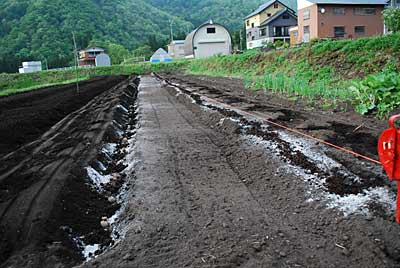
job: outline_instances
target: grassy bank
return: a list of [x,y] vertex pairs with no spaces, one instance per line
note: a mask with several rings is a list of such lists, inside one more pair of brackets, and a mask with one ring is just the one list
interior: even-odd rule
[[[48,86],[57,85],[75,82],[76,80],[76,72],[73,68],[69,70],[53,71],[47,71],[25,74],[0,74],[0,96],[4,96],[16,93]],[[139,75],[152,72],[171,71],[184,68],[188,63],[184,61],[178,61],[180,62],[156,64],[144,63],[140,64],[119,66],[78,69],[78,80],[80,81],[92,78],[92,77],[110,75],[128,75],[135,74]]]
[[[243,78],[248,88],[254,90],[269,90],[294,99],[304,97],[330,107],[339,102],[353,102],[360,113],[377,112],[382,116],[394,109],[400,102],[393,103],[385,106],[388,100],[380,97],[382,89],[387,85],[391,94],[400,90],[400,83],[390,81],[397,78],[400,67],[400,34],[392,34],[387,36],[354,40],[332,41],[316,40],[304,47],[284,49],[277,51],[264,52],[252,50],[240,55],[224,56],[217,56],[212,58],[192,61],[188,68],[188,72],[192,74],[218,76],[226,76]],[[379,106],[379,101],[385,102]],[[374,81],[373,87],[370,81]]]

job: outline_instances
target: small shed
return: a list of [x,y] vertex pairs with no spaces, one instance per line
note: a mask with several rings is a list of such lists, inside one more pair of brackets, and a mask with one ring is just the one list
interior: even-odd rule
[[19,73],[29,73],[42,71],[42,65],[41,61],[32,61],[28,62],[23,62],[22,64],[22,68],[19,68]]
[[185,40],[185,58],[204,58],[219,54],[226,55],[230,54],[232,49],[232,39],[230,34],[227,28],[210,20],[200,26],[188,35]]
[[154,63],[165,62],[172,62],[172,58],[164,49],[160,48],[153,54],[154,55],[150,58],[150,62]]
[[184,46],[185,40],[173,40],[168,46],[168,53],[175,59],[180,59],[185,57],[184,48]]
[[98,54],[95,59],[95,65],[98,67],[106,67],[111,66],[111,61],[110,57],[106,54],[104,53],[100,53],[102,54]]

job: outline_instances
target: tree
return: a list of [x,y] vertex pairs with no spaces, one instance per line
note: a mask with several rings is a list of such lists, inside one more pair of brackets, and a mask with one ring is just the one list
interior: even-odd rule
[[144,45],[132,51],[133,57],[145,57],[147,59],[151,57],[154,51],[149,45]]
[[115,64],[119,64],[123,62],[129,55],[130,54],[128,50],[123,46],[118,44],[112,43],[108,43],[106,46],[106,50],[111,59],[112,63]]
[[396,32],[400,31],[400,8],[397,8],[391,7],[384,10],[383,13],[385,23],[387,26],[389,30],[389,31]]

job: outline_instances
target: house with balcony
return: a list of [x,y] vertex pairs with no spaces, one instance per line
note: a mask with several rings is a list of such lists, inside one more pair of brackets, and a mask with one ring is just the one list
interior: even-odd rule
[[270,42],[274,43],[278,40],[285,42],[290,43],[290,38],[289,29],[292,27],[297,25],[297,16],[295,11],[280,1],[276,0],[270,0],[262,5],[257,9],[245,18],[246,32],[246,39],[247,49],[257,48],[262,46],[266,43]]
[[92,67],[99,66],[97,67],[104,66],[111,66],[111,62],[110,57],[106,54],[104,49],[103,48],[95,47],[90,47],[79,52],[79,66],[84,67]]
[[378,36],[384,34],[384,22],[382,12],[385,7],[388,3],[388,0],[298,0],[298,42],[308,42],[315,38],[350,39],[354,39],[363,37]]

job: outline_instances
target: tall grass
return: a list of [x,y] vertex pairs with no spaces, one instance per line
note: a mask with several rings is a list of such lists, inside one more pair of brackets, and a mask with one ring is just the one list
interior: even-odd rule
[[252,50],[240,55],[224,56],[216,56],[208,59],[192,61],[187,69],[190,74],[239,77],[243,78],[247,87],[252,90],[268,90],[272,92],[289,96],[304,97],[311,99],[318,99],[328,103],[340,101],[353,101],[355,92],[349,89],[353,82],[362,79],[367,75],[389,68],[393,70],[400,69],[400,33],[378,37],[357,39],[359,40],[325,41],[313,42],[307,46],[276,51],[264,52]]

